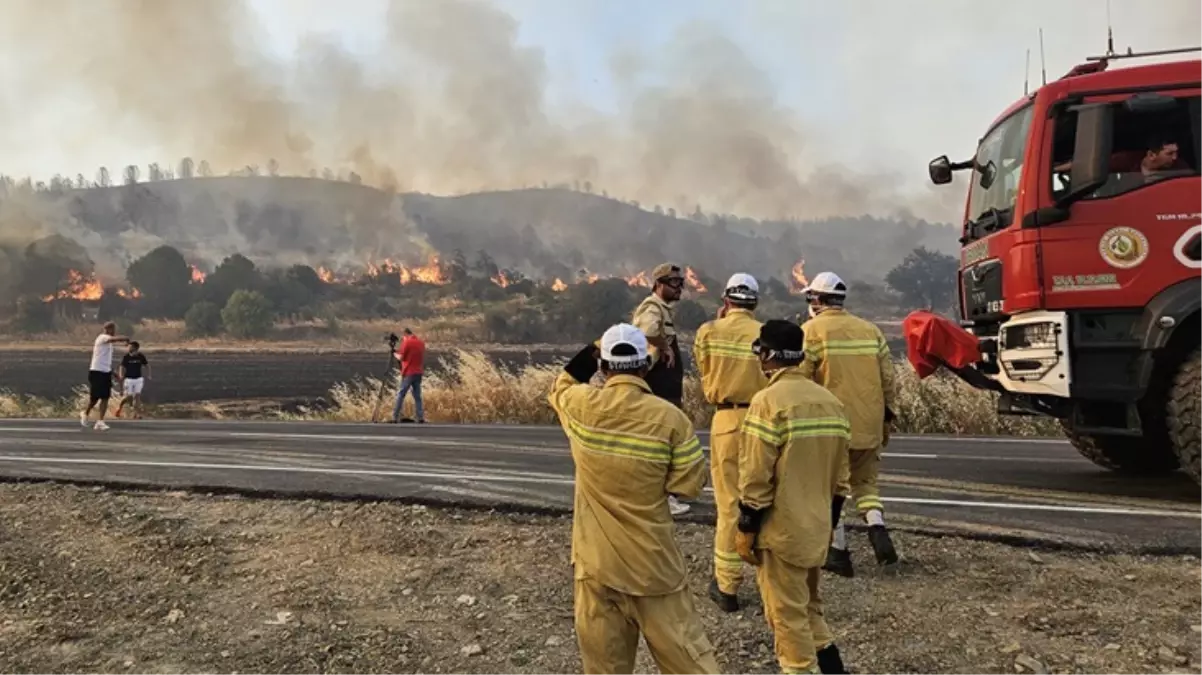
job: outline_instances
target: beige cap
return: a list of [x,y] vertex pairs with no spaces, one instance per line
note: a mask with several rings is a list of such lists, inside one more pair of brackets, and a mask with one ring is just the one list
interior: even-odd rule
[[678,278],[683,279],[683,274],[680,266],[674,263],[667,262],[659,265],[654,268],[652,274],[652,280],[657,281],[672,278]]

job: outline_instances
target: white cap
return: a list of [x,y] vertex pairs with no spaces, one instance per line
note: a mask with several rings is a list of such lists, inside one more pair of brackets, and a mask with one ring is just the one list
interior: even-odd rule
[[815,277],[803,290],[807,294],[811,293],[821,295],[846,296],[847,287],[843,280],[833,272],[822,272]]
[[[620,323],[611,327],[602,335],[600,348],[602,360],[614,365],[641,365],[645,363],[648,355],[648,345],[646,337],[642,331],[632,325],[624,323]],[[624,343],[634,348],[635,354],[613,355],[613,348]]]

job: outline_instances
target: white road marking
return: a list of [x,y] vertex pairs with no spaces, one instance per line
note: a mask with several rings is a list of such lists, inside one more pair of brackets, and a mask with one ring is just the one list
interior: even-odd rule
[[283,465],[270,466],[215,463],[177,462],[160,462],[152,461],[21,456],[0,456],[0,461],[34,463],[91,464],[169,468],[186,468],[219,470],[309,473],[341,475],[352,475],[484,481],[489,482],[519,482],[570,485],[574,483],[573,479],[527,476],[510,476],[490,474],[467,474],[366,469],[304,467]]
[[1052,511],[1060,512],[1147,516],[1174,517],[1196,519],[1202,520],[1202,512],[1171,511],[1161,510],[1074,506],[1069,506],[1027,503],[981,502],[920,498],[882,498],[882,502],[890,502],[935,505],[996,508],[1001,509]]
[[[1068,445],[1068,440],[1059,438],[992,437],[912,434],[893,434],[890,439],[897,440],[934,442]],[[560,432],[562,427],[549,425],[450,424],[432,423],[418,427],[422,429],[487,429],[501,435],[508,433],[541,432]],[[234,420],[234,424],[265,426],[328,428],[335,427],[349,429],[362,428],[380,429],[379,424],[345,422],[346,423],[292,421]],[[43,425],[64,424],[77,424],[77,421],[54,418],[32,418],[16,420],[0,420],[0,431],[18,430],[23,431],[46,431]],[[231,424],[231,421],[220,420],[137,420],[137,426],[193,426],[202,428],[209,425]],[[39,425],[37,428],[19,428],[6,426],[10,422]],[[698,436],[708,436],[708,429],[697,429]],[[265,432],[263,435],[277,436],[282,434]],[[314,434],[299,433],[291,435],[310,436]]]
[[[19,456],[0,456],[0,461],[23,463],[141,466],[159,468],[189,468],[193,469],[298,473],[359,476],[419,478],[505,483],[530,483],[564,485],[574,485],[574,479],[542,476],[519,476],[478,473],[463,474],[415,471],[400,471],[304,467],[282,465],[272,466],[186,462],[164,462],[129,460]],[[916,498],[883,498],[883,502],[953,506],[973,508],[1023,510],[1197,519],[1202,521],[1202,513],[1197,512],[1081,506],[1004,502],[986,502]],[[712,492],[712,488],[706,488],[705,492]]]

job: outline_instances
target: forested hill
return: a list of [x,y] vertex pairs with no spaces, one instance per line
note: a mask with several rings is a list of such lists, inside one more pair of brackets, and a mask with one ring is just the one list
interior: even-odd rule
[[956,248],[956,235],[949,226],[861,217],[808,222],[762,222],[697,212],[686,215],[569,188],[536,188],[441,197],[419,194],[394,195],[355,183],[304,177],[242,176],[161,180],[108,187],[25,189],[8,182],[0,185],[0,233],[9,239],[59,233],[81,244],[101,273],[114,274],[134,259],[163,243],[179,248],[191,262],[212,266],[228,255],[241,253],[266,266],[300,263],[331,266],[354,266],[385,258],[416,261],[435,253],[488,251],[499,266],[540,278],[569,278],[582,269],[603,275],[635,273],[669,258],[694,267],[714,278],[742,270],[785,278],[795,261],[804,258],[809,272],[830,268],[849,278],[877,281],[917,246],[952,253]]

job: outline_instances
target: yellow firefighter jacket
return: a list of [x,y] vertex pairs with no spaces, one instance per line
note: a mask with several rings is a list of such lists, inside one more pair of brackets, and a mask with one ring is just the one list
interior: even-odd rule
[[[632,315],[631,324],[640,329],[647,338],[653,339],[659,337],[664,337],[671,345],[677,334],[674,323],[673,309],[671,305],[654,293],[650,293],[636,308]],[[655,345],[649,343],[648,350],[655,364],[663,358]]]
[[767,508],[756,542],[757,548],[768,549],[792,565],[804,568],[819,568],[825,561],[831,530],[831,504],[840,476],[847,471],[850,428],[843,406],[835,396],[803,375],[797,367],[788,367],[773,374],[767,387],[754,396],[742,426],[743,443],[739,463],[739,491],[741,503],[758,510]]
[[575,484],[572,556],[576,579],[590,578],[627,595],[652,596],[676,592],[686,585],[686,566],[674,537],[674,526],[667,499],[670,493],[688,499],[699,497],[708,473],[701,446],[687,415],[670,403],[653,395],[640,377],[625,375],[611,376],[602,388],[580,383],[567,373],[560,373],[548,398],[568,436],[575,465]]
[[801,366],[802,373],[833,393],[844,405],[851,424],[851,449],[870,450],[880,447],[883,441],[885,407],[895,408],[895,372],[886,340],[880,330],[873,324],[857,317],[840,308],[826,308],[802,325],[805,336],[805,359]]
[[[767,379],[763,374],[758,358],[752,351],[751,345],[759,336],[761,324],[748,309],[731,308],[723,318],[707,322],[698,329],[694,342],[694,357],[701,379],[705,399],[712,404],[729,403],[747,405],[753,396],[766,385]],[[715,415],[714,434],[734,431],[741,416],[724,416],[720,409]],[[721,428],[720,417],[729,417],[735,422],[731,429]]]

